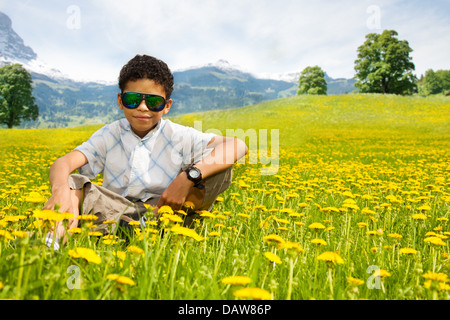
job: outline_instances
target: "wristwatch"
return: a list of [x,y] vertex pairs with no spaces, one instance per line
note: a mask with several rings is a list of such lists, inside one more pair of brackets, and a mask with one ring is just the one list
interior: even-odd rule
[[205,186],[201,184],[202,180],[202,174],[200,170],[200,169],[191,165],[186,169],[185,170],[187,177],[190,181],[194,182],[194,187],[196,187],[200,189],[203,189]]

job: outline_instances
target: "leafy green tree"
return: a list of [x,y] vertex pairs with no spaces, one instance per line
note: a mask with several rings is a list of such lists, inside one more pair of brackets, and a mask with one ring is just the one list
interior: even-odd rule
[[404,94],[412,94],[416,89],[416,77],[412,72],[416,69],[409,54],[413,51],[406,40],[401,41],[397,39],[398,33],[393,30],[386,30],[379,34],[373,33],[366,35],[366,41],[357,49],[358,55],[355,62],[356,80],[355,86],[363,93]]
[[0,124],[6,124],[8,128],[20,125],[23,120],[36,120],[39,114],[39,110],[32,93],[33,88],[31,75],[19,64],[12,65],[7,65],[0,68]]
[[444,93],[450,92],[450,70],[439,70],[435,71],[430,69],[425,72],[425,76],[418,82],[419,92],[420,94],[425,95]]
[[325,74],[323,70],[318,66],[312,67],[306,67],[301,73],[299,80],[299,84],[297,94],[306,94],[323,95],[327,95],[327,83],[325,79]]

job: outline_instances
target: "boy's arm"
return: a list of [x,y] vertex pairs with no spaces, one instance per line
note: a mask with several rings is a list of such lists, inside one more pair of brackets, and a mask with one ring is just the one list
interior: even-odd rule
[[49,181],[51,186],[52,194],[48,202],[44,205],[43,209],[53,210],[56,204],[60,205],[59,212],[67,212],[74,213],[78,211],[72,207],[70,188],[68,183],[69,175],[75,170],[85,165],[88,161],[85,155],[79,151],[75,150],[57,159],[52,165],[49,172]]
[[[208,148],[214,148],[209,155],[194,165],[201,170],[203,179],[229,168],[237,161],[248,153],[248,149],[246,145],[242,140],[235,138],[216,136],[208,143]],[[158,208],[163,205],[167,205],[171,206],[173,210],[181,209],[188,194],[194,183],[188,179],[186,173],[182,172],[177,176],[163,193],[157,205]]]

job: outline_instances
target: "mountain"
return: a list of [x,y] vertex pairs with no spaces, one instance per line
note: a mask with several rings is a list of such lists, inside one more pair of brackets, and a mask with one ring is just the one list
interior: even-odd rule
[[[7,64],[19,63],[31,73],[34,87],[33,94],[39,109],[39,117],[36,121],[23,123],[21,127],[63,127],[107,123],[123,117],[117,105],[118,86],[92,82],[77,82],[64,75],[58,70],[53,68],[42,62],[32,48],[25,45],[23,40],[12,28],[11,18],[0,12],[0,66]],[[291,96],[296,94],[299,73],[281,74],[274,77],[257,75],[246,72],[224,60],[220,60],[214,63],[173,72],[175,84],[172,97],[174,101],[170,114],[174,115],[218,109],[227,109],[251,105],[264,101]],[[328,94],[339,94],[354,91],[352,80],[340,79],[332,79],[328,77]]]
[[37,54],[29,47],[24,45],[24,43],[20,36],[12,29],[12,23],[10,18],[4,13],[0,12],[0,53],[1,57],[8,59],[30,61],[37,58]]
[[177,71],[173,72],[175,84],[173,96],[175,103],[173,107],[176,114],[181,113],[202,111],[216,109],[221,109],[234,108],[258,103],[265,100],[271,100],[294,95],[296,91],[296,85],[288,82],[266,79],[258,79],[251,74],[234,68],[224,60],[220,60],[217,64],[210,64],[182,71]]

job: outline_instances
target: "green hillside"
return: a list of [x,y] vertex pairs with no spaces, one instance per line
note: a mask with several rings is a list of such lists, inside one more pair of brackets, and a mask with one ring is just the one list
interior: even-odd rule
[[411,97],[383,95],[358,95],[314,96],[297,96],[264,102],[256,105],[230,110],[188,114],[175,117],[171,120],[193,127],[195,121],[202,121],[202,130],[218,129],[225,135],[227,129],[241,129],[245,131],[249,129],[279,129],[280,139],[280,146],[302,146],[305,142],[315,139],[333,139],[354,137],[355,139],[372,138],[382,140],[387,137],[398,138],[410,135],[418,135],[431,138],[450,138],[450,99],[443,97],[429,97],[425,98],[416,96]]

